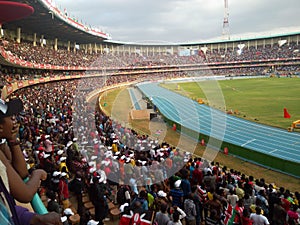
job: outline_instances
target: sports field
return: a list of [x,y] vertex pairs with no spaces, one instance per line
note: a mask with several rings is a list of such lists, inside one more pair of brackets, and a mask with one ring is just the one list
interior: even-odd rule
[[[224,96],[226,109],[217,105],[213,105],[208,102],[205,95],[197,82],[181,83],[167,83],[161,85],[163,86],[191,98],[196,99],[200,98],[207,104],[211,106],[224,111],[232,110],[233,112],[237,112],[236,116],[253,121],[285,129],[289,127],[293,121],[300,119],[300,78],[265,78],[261,79],[245,79],[225,80],[217,81],[220,87]],[[284,109],[285,107],[292,118],[284,118]]]
[[[233,168],[238,170],[243,173],[248,175],[252,175],[256,178],[264,178],[269,183],[274,183],[278,186],[283,186],[289,189],[294,192],[300,190],[300,179],[290,176],[265,168],[258,166],[246,161],[235,157],[230,155],[224,155],[221,151],[217,156],[215,160],[221,163],[221,165],[225,165],[229,168]],[[136,131],[149,134],[151,133],[149,129],[149,120],[140,120],[132,121],[123,117],[124,115],[128,115],[128,113],[131,107],[131,102],[128,91],[125,87],[121,89],[116,89],[102,95],[101,102],[102,108],[107,114],[112,116],[120,122],[126,120],[127,125],[133,127]],[[181,135],[177,132],[174,132],[171,127],[168,127],[166,137],[165,135],[164,140],[174,146],[176,146]],[[202,156],[205,148],[199,144],[195,150],[195,154]],[[293,79],[291,80],[297,81],[299,86],[300,80]],[[192,84],[185,84],[196,87],[198,85]],[[175,90],[177,85],[172,85]],[[283,111],[282,109],[281,117],[283,117]],[[250,80],[250,83],[255,81],[254,80]],[[266,81],[270,81],[267,78]],[[181,83],[180,86],[184,86]],[[284,82],[284,79],[281,80]],[[292,117],[293,120],[293,114]]]

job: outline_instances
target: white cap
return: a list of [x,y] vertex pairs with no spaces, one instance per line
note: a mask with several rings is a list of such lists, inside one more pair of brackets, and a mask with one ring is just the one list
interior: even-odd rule
[[66,220],[67,222],[67,216],[63,216],[62,218],[61,216],[61,221],[63,224]]
[[166,197],[167,195],[163,190],[159,190],[161,191],[158,191],[157,195],[160,197]]
[[66,208],[64,211],[64,215],[74,215],[73,211],[69,208]]
[[97,169],[93,167],[89,169],[90,174],[91,173],[94,173],[96,170]]
[[52,175],[53,176],[58,176],[62,173],[58,171],[54,171]]
[[97,156],[93,156],[95,155],[91,156],[91,160],[93,160],[97,159]]
[[60,158],[60,160],[61,162],[65,160],[66,160],[66,156],[65,158],[64,156]]
[[62,172],[61,175],[61,177],[63,177],[67,175],[67,173],[66,172]]
[[99,223],[99,221],[91,220],[89,220],[87,224],[88,225],[98,225]]
[[181,180],[177,180],[174,184],[175,188],[179,188],[181,184]]
[[58,156],[59,155],[61,155],[65,152],[62,150],[61,150],[57,151]]
[[128,203],[124,203],[124,204],[120,206],[120,209],[119,207],[120,212],[124,212],[124,208],[127,206],[129,206],[129,204]]
[[67,147],[70,147],[73,143],[74,142],[70,141],[67,143]]

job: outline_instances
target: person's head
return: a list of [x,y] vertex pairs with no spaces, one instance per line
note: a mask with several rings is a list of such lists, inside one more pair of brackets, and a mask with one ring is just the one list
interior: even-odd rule
[[166,213],[168,208],[168,204],[165,202],[164,201],[161,205],[161,211],[162,213]]
[[291,209],[292,211],[296,212],[298,208],[299,207],[295,204],[292,204]]
[[144,199],[147,199],[147,191],[143,190],[141,190],[139,194],[140,197]]
[[243,211],[243,217],[249,217],[250,213],[248,209],[246,207]]
[[239,207],[243,207],[244,203],[244,200],[243,199],[239,199],[237,203],[237,204]]
[[257,206],[256,206],[255,210],[256,214],[260,215],[261,213],[261,207]]
[[0,127],[2,131],[1,133],[0,131],[0,138],[11,138],[14,133],[15,132],[11,132],[17,128],[18,128],[17,122],[16,115],[23,110],[23,104],[21,100],[19,99],[15,99],[11,100],[8,102],[6,102],[1,99],[0,100]]
[[179,214],[178,210],[175,210],[173,214],[173,222],[178,222],[180,218],[180,212]]
[[49,189],[46,193],[46,195],[49,199],[54,200],[56,199],[56,195],[54,191],[50,190]]

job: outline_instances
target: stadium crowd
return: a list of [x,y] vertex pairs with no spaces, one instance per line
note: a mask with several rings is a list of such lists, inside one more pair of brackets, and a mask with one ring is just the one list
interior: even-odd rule
[[[299,192],[292,193],[283,187],[277,187],[273,184],[267,184],[263,178],[255,178],[250,175],[241,174],[237,169],[228,169],[217,162],[209,162],[205,159],[191,154],[166,143],[160,143],[156,140],[123,126],[103,113],[99,107],[85,102],[85,96],[91,89],[129,81],[127,76],[115,76],[107,80],[95,78],[46,83],[18,90],[12,95],[22,100],[24,109],[16,118],[13,114],[11,118],[18,121],[18,136],[21,142],[13,143],[8,139],[10,148],[20,147],[26,163],[27,168],[32,177],[36,177],[42,181],[39,190],[40,196],[46,199],[45,204],[49,212],[55,212],[64,218],[64,224],[73,224],[74,215],[78,215],[81,225],[102,224],[108,220],[112,220],[114,215],[119,216],[119,224],[156,224],[160,225],[183,224],[191,225],[208,224],[252,224],[256,225],[265,224],[299,224]],[[17,192],[11,192],[14,198],[22,202],[28,202],[28,199],[20,199]],[[165,78],[174,76],[171,74],[164,74]],[[157,79],[154,74],[150,79]]]
[[72,66],[95,67],[118,68],[142,66],[154,66],[196,64],[210,63],[235,62],[270,60],[277,59],[292,59],[297,60],[299,57],[299,46],[295,43],[285,44],[281,46],[276,43],[273,45],[260,45],[256,47],[246,47],[239,49],[237,46],[234,50],[231,46],[226,49],[208,49],[204,51],[200,49],[195,53],[187,55],[176,53],[172,54],[168,53],[147,53],[149,54],[134,52],[130,53],[126,52],[107,52],[98,50],[97,52],[84,49],[78,49],[75,51],[69,51],[65,48],[61,47],[56,50],[51,46],[46,45],[42,46],[33,46],[32,43],[24,41],[21,43],[17,43],[13,41],[6,40],[2,40],[1,44],[5,50],[15,55],[20,59],[33,63],[48,64],[59,66]]
[[[23,110],[18,115],[8,114],[0,118],[0,136],[3,140],[0,146],[4,153],[0,155],[0,159],[6,168],[8,180],[3,180],[13,198],[21,202],[29,202],[37,190],[50,213],[43,216],[31,214],[24,219],[24,210],[19,208],[14,209],[24,224],[42,224],[40,220],[56,220],[61,217],[64,224],[73,224],[76,217],[81,225],[102,224],[118,215],[120,225],[135,224],[177,225],[224,224],[282,225],[299,224],[299,192],[292,193],[283,187],[275,187],[275,184],[267,184],[263,178],[255,178],[251,175],[240,174],[238,168],[228,169],[217,162],[209,162],[205,159],[191,154],[166,143],[160,143],[155,139],[124,126],[103,113],[100,108],[85,101],[86,95],[94,89],[135,81],[166,79],[190,76],[190,72],[166,72],[146,74],[117,74],[121,71],[116,70],[114,75],[98,77],[93,77],[41,84],[18,90],[11,96],[21,100]],[[115,68],[142,66],[156,66],[243,61],[253,61],[269,59],[287,58],[292,59],[298,56],[299,46],[293,43],[281,46],[277,45],[254,48],[245,48],[237,53],[237,49],[230,48],[203,52],[188,56],[150,53],[146,56],[135,53],[129,54],[97,53],[84,50],[68,51],[62,48],[55,51],[49,46],[32,46],[32,43],[23,42],[19,44],[9,41],[2,41],[5,50],[17,55],[20,59],[36,63],[69,66],[101,66]],[[84,72],[80,71],[63,72],[61,71],[18,69],[2,66],[0,72],[1,86],[14,82],[44,77],[75,75],[95,75],[97,71]],[[271,69],[269,65],[263,66],[244,67],[240,66],[228,68],[218,67],[211,69],[214,74],[226,75],[235,74],[262,74]],[[300,72],[298,65],[280,65],[277,69],[284,72]],[[7,117],[14,121],[13,126],[9,128],[4,122]],[[13,135],[8,137],[3,127],[13,130]],[[31,180],[24,185],[20,179],[29,176]],[[5,114],[5,103],[0,102],[1,112]],[[7,148],[11,150],[12,156],[6,154]],[[22,154],[15,154],[18,150]],[[15,169],[20,176],[16,176]]]

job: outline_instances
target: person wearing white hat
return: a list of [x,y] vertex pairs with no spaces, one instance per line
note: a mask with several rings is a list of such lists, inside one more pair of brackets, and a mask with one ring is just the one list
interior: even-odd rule
[[95,207],[95,219],[97,222],[98,220],[100,224],[103,225],[103,221],[106,217],[108,214],[108,206],[107,201],[105,195],[105,191],[102,185],[102,184],[99,183],[99,178],[101,177],[93,177],[92,180],[93,181],[90,185],[89,191],[90,195],[90,197],[89,195],[91,201]]
[[89,220],[87,224],[88,225],[98,225],[99,223],[99,221],[96,221],[92,219],[93,220]]
[[64,152],[63,150],[58,150],[57,153],[57,155],[61,156]]
[[80,151],[79,150],[79,147],[77,142],[78,138],[73,138],[73,147],[76,152]]
[[69,173],[69,169],[68,169],[66,161],[67,157],[63,156],[61,158],[60,156],[59,162],[59,166],[58,166],[60,171],[62,172],[66,172],[67,174]]
[[58,187],[59,189],[59,199],[60,199],[64,209],[68,208],[70,204],[69,199],[69,191],[67,179],[67,173],[63,172],[62,172],[60,176]]
[[63,212],[64,215],[69,216],[74,215],[74,212],[70,209],[72,208],[65,208]]
[[180,187],[181,183],[181,180],[177,180],[174,184],[174,188],[170,190],[170,198],[172,202],[172,205],[175,205],[181,208],[182,208],[183,204],[183,198],[184,194]]

